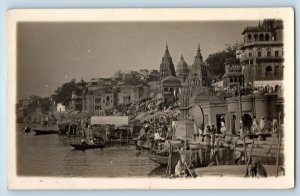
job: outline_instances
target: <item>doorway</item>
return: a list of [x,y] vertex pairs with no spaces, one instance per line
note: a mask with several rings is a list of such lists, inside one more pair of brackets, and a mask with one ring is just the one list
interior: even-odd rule
[[246,131],[250,131],[251,129],[252,123],[252,119],[250,115],[248,114],[244,114],[242,117],[244,128]]
[[217,114],[216,117],[216,125],[217,133],[220,134],[221,132],[221,121],[223,120],[225,124],[226,127],[225,115],[226,116],[225,114]]

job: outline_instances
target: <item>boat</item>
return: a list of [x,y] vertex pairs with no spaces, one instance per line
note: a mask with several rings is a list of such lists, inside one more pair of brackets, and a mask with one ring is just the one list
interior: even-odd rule
[[41,124],[43,125],[36,125],[38,124],[34,125],[31,129],[34,133],[35,131],[35,135],[43,135],[54,134],[58,134],[59,132],[59,130],[58,125],[54,124],[55,125],[46,124],[48,125]]
[[[156,152],[158,151],[154,152],[151,156],[150,154],[150,159],[155,162],[161,165],[168,165],[169,157],[169,152],[167,151]],[[172,152],[172,166],[176,165],[178,161],[179,159],[180,161],[181,157],[179,153],[179,152],[175,151],[177,152]]]
[[35,133],[35,135],[45,135],[54,134],[58,134],[58,130],[33,130]]
[[151,160],[161,165],[168,165],[169,156],[154,155],[151,157],[150,158]]
[[104,148],[105,145],[102,143],[98,143],[100,144],[69,144],[73,147],[74,147],[75,150],[82,150],[93,149],[100,148]]
[[24,132],[26,133],[30,133],[31,129],[30,127],[26,126],[25,125]]

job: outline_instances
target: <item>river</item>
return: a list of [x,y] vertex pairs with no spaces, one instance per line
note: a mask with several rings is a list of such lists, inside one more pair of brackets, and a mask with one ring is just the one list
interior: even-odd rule
[[69,145],[73,139],[64,135],[53,134],[51,135],[41,135],[37,136],[32,133],[24,133],[23,130],[24,124],[17,124],[17,174],[21,176],[49,176],[72,177],[141,177],[162,176],[165,172],[165,168],[161,167],[157,164],[150,160],[148,152],[144,151],[140,152],[136,150],[134,145],[118,145],[97,149],[82,151],[74,151],[72,147]]

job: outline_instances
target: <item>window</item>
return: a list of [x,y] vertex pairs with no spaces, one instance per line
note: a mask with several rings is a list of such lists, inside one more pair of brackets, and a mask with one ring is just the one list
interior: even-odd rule
[[271,55],[271,51],[269,49],[267,52],[267,56],[270,57]]
[[278,76],[279,74],[279,66],[275,66],[275,76]]
[[258,73],[258,77],[262,76],[262,69],[258,69],[257,75]]
[[279,55],[279,51],[275,51],[275,57],[278,57]]
[[250,51],[248,54],[249,57],[252,57],[252,53]]
[[272,75],[272,67],[270,66],[269,65],[266,69],[266,77],[271,77]]
[[234,78],[234,82],[237,82],[237,78]]
[[250,35],[252,34],[248,34],[248,41],[251,41],[252,36]]
[[259,41],[264,41],[264,36],[265,35],[261,34],[259,36]]
[[256,33],[254,36],[254,40],[257,41],[258,41],[258,35]]
[[257,54],[258,57],[261,57],[261,51],[258,51]]
[[269,41],[270,38],[268,33],[267,35],[266,33],[265,37],[265,41]]
[[234,79],[230,78],[230,82],[233,82],[233,80]]
[[102,102],[101,101],[101,98],[95,98],[95,102],[98,103]]

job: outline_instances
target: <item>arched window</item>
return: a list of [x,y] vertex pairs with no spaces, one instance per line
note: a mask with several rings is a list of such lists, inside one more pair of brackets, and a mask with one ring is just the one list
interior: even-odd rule
[[271,77],[272,75],[272,68],[273,67],[269,66],[267,67],[266,68],[266,77]]
[[258,41],[258,35],[256,33],[254,36],[254,40],[257,41]]
[[267,35],[266,33],[265,37],[265,41],[269,41],[270,38],[268,33]]
[[279,74],[279,66],[275,66],[275,76],[278,76]]
[[277,35],[276,31],[273,35],[273,41],[276,41],[277,39]]
[[259,41],[264,41],[264,36],[265,35],[261,34],[259,36]]
[[252,36],[250,35],[252,34],[248,34],[248,41],[251,41]]

